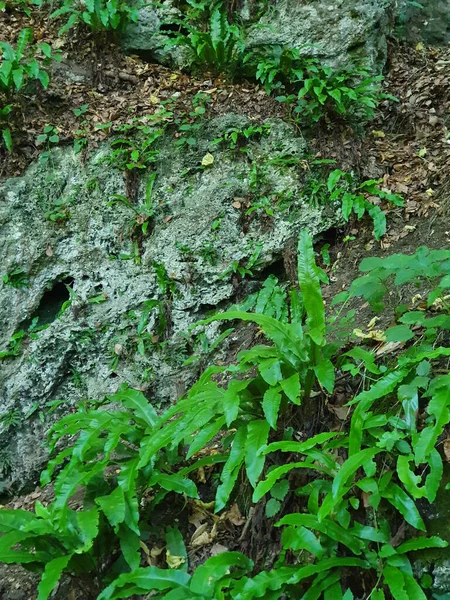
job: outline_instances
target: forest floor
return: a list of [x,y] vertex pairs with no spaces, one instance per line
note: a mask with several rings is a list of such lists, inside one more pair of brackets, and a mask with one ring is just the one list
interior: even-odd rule
[[[357,276],[359,263],[365,256],[386,256],[396,252],[413,253],[417,247],[448,248],[450,240],[450,122],[450,81],[449,77],[450,49],[413,47],[392,41],[386,75],[386,91],[399,99],[398,103],[384,102],[363,138],[348,129],[323,128],[315,137],[309,135],[308,142],[313,155],[336,160],[336,166],[346,171],[353,171],[362,178],[383,179],[383,187],[404,196],[405,206],[392,208],[388,214],[388,231],[379,243],[374,240],[369,222],[352,222],[345,231],[332,230],[325,241],[330,243],[331,264],[327,269],[331,283],[323,289],[325,300],[329,301]],[[112,126],[155,111],[163,101],[178,91],[177,104],[190,108],[192,97],[200,91],[210,94],[209,116],[237,111],[255,120],[283,115],[283,108],[260,88],[249,83],[229,84],[224,79],[198,78],[145,62],[135,56],[124,56],[115,45],[106,40],[99,50],[90,35],[81,31],[62,40],[56,36],[57,25],[33,13],[32,19],[0,13],[1,38],[14,42],[20,28],[32,26],[37,39],[59,45],[65,57],[55,68],[49,88],[23,99],[17,108],[17,130],[12,132],[18,149],[10,155],[0,154],[0,178],[19,176],[43,148],[34,141],[48,123],[56,127],[62,144],[72,144],[80,129],[89,141],[88,152],[107,137],[109,128],[98,130],[98,126],[110,121]],[[249,525],[257,526],[242,517],[235,504],[218,522],[208,522],[200,510],[191,525],[195,529],[190,548],[194,560],[199,562],[224,548],[237,548]],[[38,578],[16,566],[2,566],[0,570],[0,598],[7,600],[35,600]],[[31,509],[37,499],[46,503],[51,497],[51,487],[11,500],[8,507]],[[60,598],[76,598],[76,593],[63,586],[59,593]],[[72,110],[84,105],[89,106],[80,120]],[[335,411],[333,418],[343,421],[347,417]]]

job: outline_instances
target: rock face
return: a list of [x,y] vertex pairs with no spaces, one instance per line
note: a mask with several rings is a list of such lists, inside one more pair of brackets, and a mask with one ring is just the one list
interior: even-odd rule
[[382,70],[386,57],[386,35],[389,30],[390,17],[394,2],[390,0],[334,0],[303,2],[296,0],[280,0],[260,21],[250,32],[248,41],[250,47],[267,44],[279,44],[301,49],[308,53],[318,56],[325,62],[338,66],[365,63],[374,70]]
[[[266,14],[256,23],[250,25],[247,42],[251,49],[272,44],[283,45],[303,49],[305,53],[317,55],[329,64],[337,66],[366,63],[373,71],[382,71],[386,57],[386,35],[389,31],[395,0],[314,0],[310,1],[290,0],[278,0],[268,3]],[[161,60],[183,67],[190,61],[188,55],[179,48],[167,51],[162,48],[162,38],[158,34],[164,15],[169,19],[181,16],[173,0],[167,0],[163,3],[165,10],[146,7],[141,10],[139,22],[129,26],[123,40],[124,46],[130,51],[140,51],[151,52]],[[241,15],[245,19],[250,19],[252,14],[248,1],[242,4]]]
[[[280,259],[287,242],[304,227],[314,234],[329,228],[335,217],[326,218],[323,208],[309,206],[303,198],[301,161],[306,151],[305,141],[281,120],[269,121],[270,131],[246,146],[245,152],[229,148],[229,142],[212,146],[211,141],[222,136],[231,127],[248,127],[248,118],[230,114],[205,123],[195,146],[181,152],[168,132],[162,140],[153,193],[154,217],[146,236],[141,233],[140,207],[148,194],[149,172],[145,172],[137,191],[136,210],[120,203],[109,203],[113,194],[127,194],[123,174],[101,160],[111,151],[106,144],[84,162],[70,148],[53,150],[50,161],[33,164],[23,177],[7,180],[0,188],[0,253],[3,258],[0,276],[9,274],[10,282],[0,284],[0,350],[10,355],[0,359],[0,490],[17,489],[34,482],[46,455],[42,442],[52,421],[86,399],[99,399],[115,391],[124,382],[144,390],[156,406],[176,400],[189,383],[190,371],[182,368],[183,361],[194,351],[180,334],[216,307],[224,308],[236,300],[236,291],[244,297],[262,271]],[[254,203],[266,189],[273,216]],[[251,273],[238,285],[234,272],[245,265]],[[207,334],[213,338],[217,328],[211,326]]]

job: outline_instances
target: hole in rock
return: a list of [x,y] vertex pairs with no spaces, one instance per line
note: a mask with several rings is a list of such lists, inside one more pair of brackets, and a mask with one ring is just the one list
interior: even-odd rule
[[255,274],[255,278],[263,283],[270,275],[274,275],[280,282],[286,281],[286,274],[285,269],[284,262],[283,258],[279,258],[270,264],[260,271]]
[[342,236],[339,229],[335,227],[332,227],[324,231],[318,235],[316,241],[314,245],[316,250],[320,249],[321,246],[326,243],[329,243],[331,247],[334,247],[338,241]]
[[52,287],[44,292],[38,307],[27,321],[26,325],[28,326],[34,318],[38,317],[38,325],[47,325],[54,321],[65,302],[71,298],[67,286],[71,287],[74,282],[74,278],[68,277],[62,280],[54,282]]

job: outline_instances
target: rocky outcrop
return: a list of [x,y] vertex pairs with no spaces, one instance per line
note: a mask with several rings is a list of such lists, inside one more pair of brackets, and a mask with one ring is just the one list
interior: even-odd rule
[[[120,203],[110,203],[113,194],[127,194],[123,174],[102,161],[111,149],[106,144],[84,161],[69,148],[53,150],[50,161],[33,163],[23,177],[7,180],[0,190],[0,253],[3,258],[1,275],[10,274],[13,279],[0,285],[0,351],[11,353],[0,361],[0,489],[18,488],[33,481],[46,455],[43,446],[45,432],[56,417],[71,409],[84,399],[101,399],[125,382],[143,389],[156,406],[176,400],[189,383],[190,371],[182,368],[184,360],[192,353],[181,333],[216,307],[225,307],[258,285],[259,273],[280,259],[287,242],[304,227],[314,234],[327,229],[336,217],[326,217],[323,208],[310,206],[303,197],[301,163],[306,151],[305,141],[289,126],[278,120],[269,121],[270,133],[250,142],[245,152],[229,148],[229,144],[210,145],[231,126],[239,128],[250,124],[246,117],[230,115],[205,122],[194,146],[180,150],[169,132],[162,141],[153,194],[154,216],[145,236],[140,229],[139,207],[144,201],[150,172],[145,172],[134,200],[137,211]],[[266,190],[273,216],[254,204],[254,185]],[[242,284],[234,274],[239,266],[250,266]],[[207,335],[214,337],[216,329],[212,326]],[[145,323],[137,330],[142,316]],[[165,320],[163,331],[157,326]]]
[[[295,0],[278,0],[267,4],[265,14],[254,24],[249,23],[247,42],[250,49],[272,44],[285,45],[303,50],[307,54],[319,56],[325,62],[334,66],[366,65],[374,71],[380,72],[386,61],[386,37],[389,32],[395,0],[314,0],[306,2]],[[123,44],[130,52],[137,51],[150,53],[160,61],[174,64],[182,68],[189,64],[189,54],[182,48],[163,49],[163,38],[158,33],[164,20],[176,19],[182,16],[173,0],[166,0],[163,4],[164,10],[148,7],[141,9],[138,23],[129,26],[123,39]],[[252,15],[248,2],[242,4],[241,14],[244,19],[250,19]]]

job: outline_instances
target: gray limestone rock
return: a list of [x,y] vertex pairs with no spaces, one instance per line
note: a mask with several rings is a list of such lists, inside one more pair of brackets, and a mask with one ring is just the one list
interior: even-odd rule
[[[47,454],[42,442],[51,423],[84,399],[98,399],[115,392],[123,382],[142,389],[157,407],[175,401],[192,380],[192,371],[181,367],[191,351],[181,333],[216,307],[224,308],[237,300],[233,272],[238,264],[245,266],[256,252],[256,263],[246,280],[257,287],[260,272],[281,258],[287,242],[304,227],[313,234],[326,230],[337,221],[337,217],[307,203],[302,192],[303,170],[292,160],[305,158],[306,144],[290,126],[277,119],[270,121],[270,134],[248,145],[247,152],[229,149],[226,144],[210,145],[231,126],[248,126],[250,120],[240,115],[228,115],[205,122],[192,149],[179,151],[169,131],[162,140],[153,195],[155,214],[151,234],[131,239],[130,230],[137,217],[131,209],[119,203],[110,204],[112,194],[126,194],[124,175],[101,160],[111,151],[106,143],[84,161],[69,148],[54,149],[48,162],[35,162],[22,177],[7,180],[0,188],[0,252],[2,259],[0,276],[19,270],[26,287],[18,288],[0,282],[0,351],[12,353],[0,360],[0,490],[15,490],[34,483]],[[268,188],[276,212],[269,218],[260,208],[245,216],[255,184]],[[138,190],[137,206],[144,200],[149,173],[145,172]],[[159,306],[169,323],[163,332],[158,331]],[[171,292],[165,293],[157,272],[164,273]],[[142,314],[149,314],[141,335],[136,331]],[[213,164],[204,167],[201,160],[210,151],[214,158]],[[211,325],[206,334],[213,339],[218,329],[218,325]],[[66,211],[66,219],[54,220],[56,212]],[[150,301],[161,303],[151,309]]]
[[[386,58],[386,36],[390,30],[391,19],[396,0],[312,0],[308,1],[290,0],[278,0],[267,4],[267,9],[259,21],[249,27],[247,42],[249,48],[253,49],[271,44],[284,45],[304,50],[306,54],[316,55],[332,66],[350,66],[363,63],[376,72],[381,72]],[[123,38],[123,44],[128,51],[142,51],[152,53],[157,60],[183,68],[189,65],[189,53],[182,48],[164,49],[162,37],[158,34],[164,15],[170,19],[180,17],[173,0],[167,0],[163,3],[165,10],[146,7],[141,10],[139,21],[135,24],[130,24]],[[244,22],[251,17],[251,13],[248,2],[243,2],[241,12]]]

